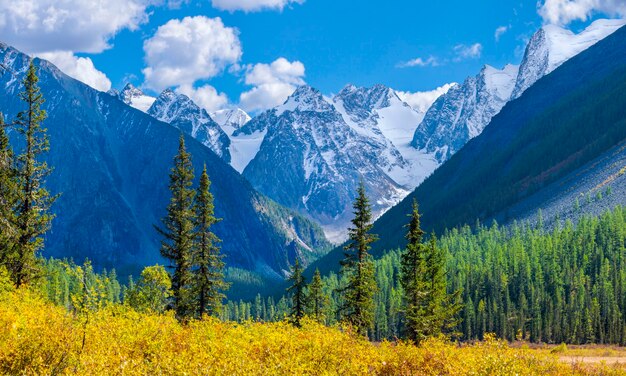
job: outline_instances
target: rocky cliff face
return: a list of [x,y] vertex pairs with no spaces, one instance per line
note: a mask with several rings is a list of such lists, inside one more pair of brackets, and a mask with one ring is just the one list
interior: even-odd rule
[[442,163],[455,153],[471,139],[481,133],[491,120],[509,100],[516,81],[518,70],[518,66],[508,65],[501,70],[486,65],[477,76],[468,78],[462,85],[458,85],[452,88],[435,102],[428,111],[415,133],[412,144],[416,148],[435,155],[437,160]]
[[230,140],[228,136],[222,129],[209,115],[205,110],[201,108],[185,95],[181,94],[177,94],[168,89],[161,93],[148,110],[148,114],[161,121],[168,123],[194,138],[213,151],[227,163],[231,163],[230,146]]

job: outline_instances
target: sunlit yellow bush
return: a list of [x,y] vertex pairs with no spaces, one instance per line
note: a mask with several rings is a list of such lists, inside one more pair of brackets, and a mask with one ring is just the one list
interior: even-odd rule
[[284,323],[251,323],[243,324],[225,323],[209,318],[184,325],[179,324],[172,315],[138,313],[119,305],[102,308],[96,312],[70,314],[65,309],[49,304],[32,292],[18,291],[0,294],[0,374],[125,374],[168,375],[172,374],[233,375],[357,375],[365,374],[386,375],[517,375],[603,374],[620,373],[618,369],[591,369],[559,363],[555,356],[526,349],[511,349],[506,343],[490,338],[480,344],[459,346],[441,339],[430,339],[419,348],[407,343],[371,343],[346,329],[328,328],[307,320],[301,330]]

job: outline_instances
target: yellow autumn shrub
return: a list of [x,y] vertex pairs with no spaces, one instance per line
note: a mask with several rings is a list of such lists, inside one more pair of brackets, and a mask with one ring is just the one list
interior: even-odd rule
[[372,343],[343,328],[329,328],[307,320],[299,330],[286,323],[254,323],[236,324],[208,318],[181,326],[171,314],[138,313],[124,306],[114,305],[81,314],[70,314],[63,308],[52,305],[32,292],[21,290],[0,294],[0,373],[37,375],[56,374],[99,375],[361,375],[507,375],[620,374],[621,370],[608,367],[588,368],[560,363],[554,355],[526,349],[512,349],[505,343],[490,337],[483,342],[470,345],[458,345],[442,339],[430,339],[418,347],[408,343]]

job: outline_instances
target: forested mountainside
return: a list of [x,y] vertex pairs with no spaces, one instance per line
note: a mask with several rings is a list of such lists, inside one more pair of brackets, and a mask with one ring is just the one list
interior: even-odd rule
[[[450,331],[463,340],[483,340],[489,332],[511,341],[518,340],[548,343],[605,343],[626,344],[626,319],[622,313],[625,309],[626,267],[623,256],[626,237],[626,207],[620,206],[596,216],[582,216],[576,226],[564,220],[552,228],[523,224],[506,227],[490,224],[480,225],[477,229],[466,226],[446,232],[436,240],[446,256],[447,288],[449,294],[459,291],[458,302],[461,306],[457,325]],[[405,333],[406,318],[403,309],[404,290],[401,283],[403,250],[395,249],[375,261],[377,292],[375,296],[375,324],[370,337],[376,340],[399,338]],[[245,302],[229,302],[224,313],[226,318],[239,321],[249,320],[278,321],[292,310],[292,302],[287,297],[258,298]],[[335,325],[341,318],[337,313],[345,299],[339,289],[347,283],[346,278],[334,272],[323,278],[322,290],[328,301],[323,310],[323,323]]]

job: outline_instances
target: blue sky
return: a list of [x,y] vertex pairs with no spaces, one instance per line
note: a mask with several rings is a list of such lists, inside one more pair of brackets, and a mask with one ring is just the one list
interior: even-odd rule
[[[432,90],[446,83],[463,81],[467,76],[475,75],[485,63],[499,68],[508,63],[520,63],[526,40],[544,23],[557,23],[575,30],[602,16],[625,16],[624,0],[547,0],[546,4],[530,0],[361,1],[335,0],[115,0],[16,0],[0,14],[0,39],[25,51],[51,60],[68,73],[102,90],[108,87],[119,88],[129,81],[154,95],[166,87],[172,87],[192,97],[209,109],[240,105],[249,110],[258,111],[280,102],[294,87],[305,82],[327,94],[335,93],[348,83],[365,86],[381,83],[398,90],[411,92]],[[152,68],[152,76],[146,76],[146,67]],[[198,55],[199,61],[190,63]]]
[[[114,48],[92,57],[95,65],[105,71],[116,88],[124,84],[126,74],[136,74],[136,84],[141,84],[141,70],[144,66],[142,46],[145,39],[153,35],[158,27],[173,18],[202,15],[209,17],[221,17],[225,25],[238,28],[243,51],[242,64],[269,63],[280,57],[301,61],[306,69],[305,81],[325,92],[336,92],[348,81],[357,85],[386,84],[401,90],[422,90],[431,89],[448,82],[462,80],[470,74],[475,74],[482,64],[487,63],[499,66],[519,59],[514,50],[525,43],[521,39],[528,36],[542,24],[533,3],[525,7],[517,1],[489,0],[474,2],[464,0],[442,1],[394,1],[392,6],[386,6],[390,2],[377,1],[331,0],[310,0],[301,5],[295,4],[281,11],[267,11],[251,13],[236,12],[232,13],[216,10],[207,2],[183,5],[180,10],[155,9],[150,21],[137,32],[124,31],[113,40]],[[396,68],[397,64],[418,57],[451,56],[455,45],[481,43],[484,47],[482,57],[435,67]],[[232,97],[237,97],[242,88],[233,75],[226,73],[211,80],[212,84]],[[512,25],[497,43],[493,35],[498,27]]]

